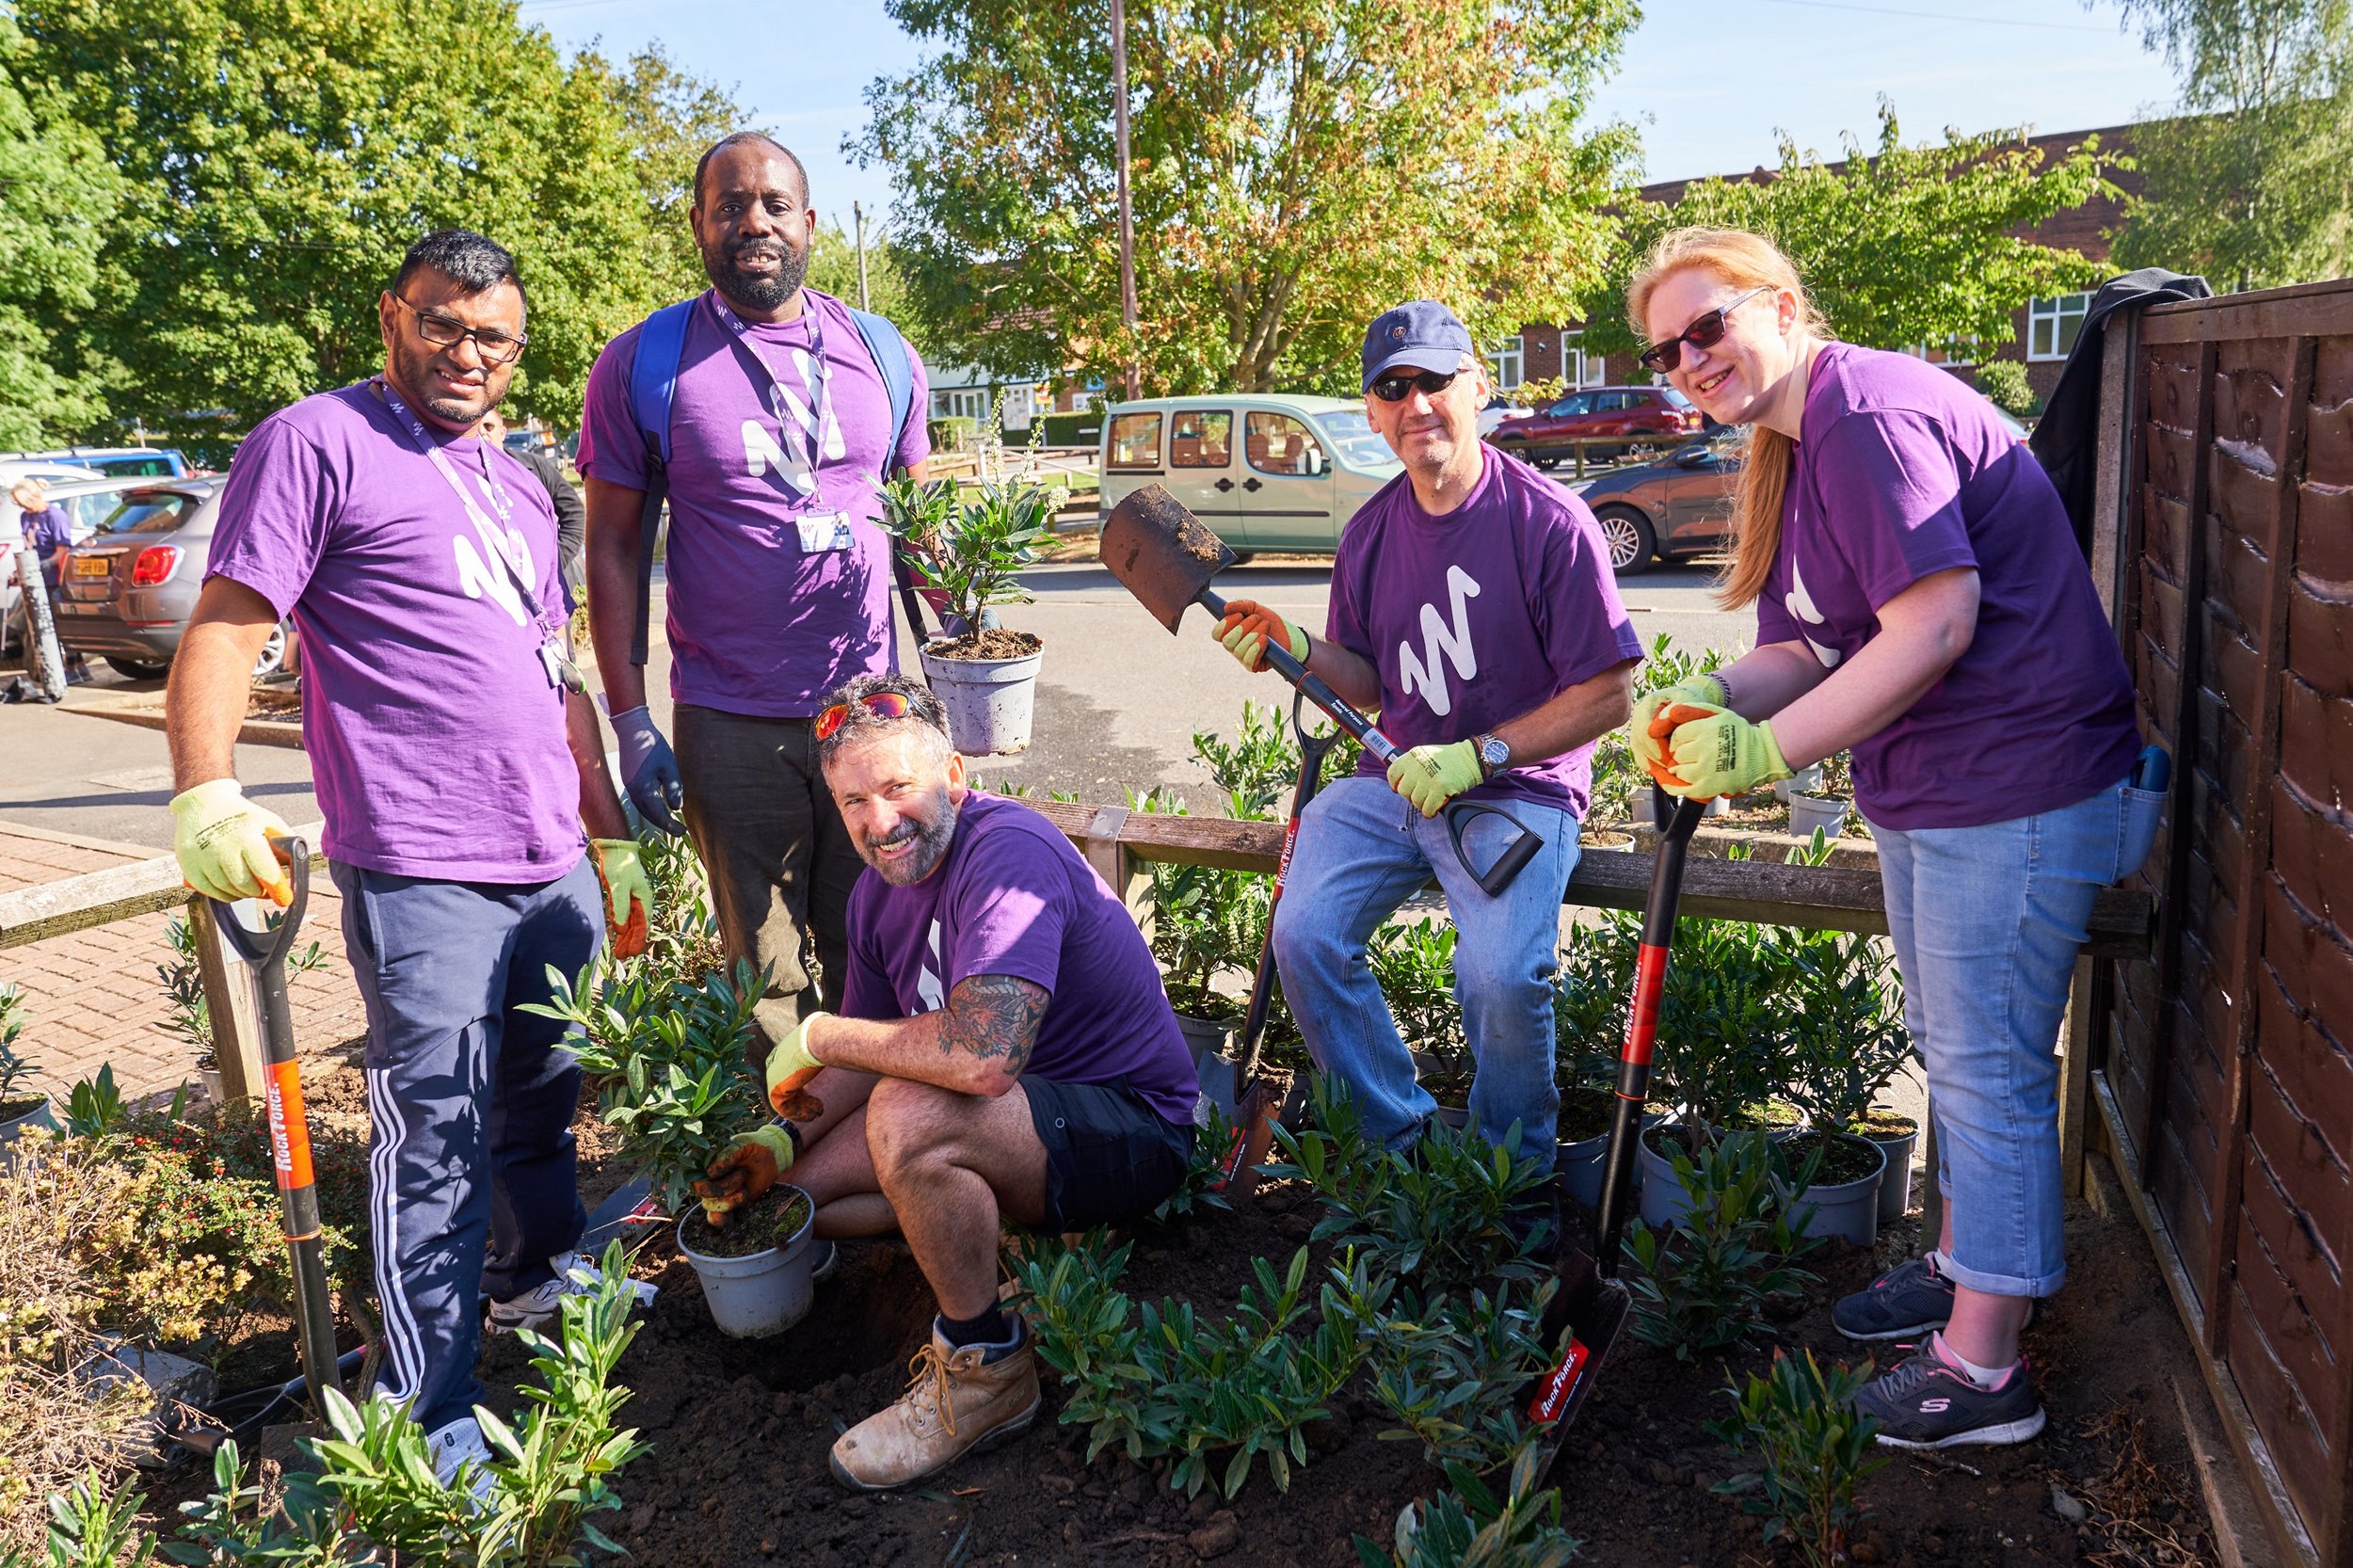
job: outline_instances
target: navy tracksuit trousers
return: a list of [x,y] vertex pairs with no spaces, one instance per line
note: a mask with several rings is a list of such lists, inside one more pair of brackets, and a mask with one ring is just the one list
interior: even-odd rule
[[566,877],[522,885],[435,881],[330,864],[344,904],[344,934],[370,1026],[364,1064],[371,1118],[370,1194],[375,1266],[386,1345],[377,1393],[405,1404],[428,1432],[469,1414],[484,1394],[475,1375],[483,1296],[504,1300],[552,1279],[549,1258],[573,1248],[584,1228],[570,1127],[582,1073],[564,1045],[565,1025],[520,1009],[551,997],[547,967],[575,976],[603,937],[603,903],[594,866],[584,857]]

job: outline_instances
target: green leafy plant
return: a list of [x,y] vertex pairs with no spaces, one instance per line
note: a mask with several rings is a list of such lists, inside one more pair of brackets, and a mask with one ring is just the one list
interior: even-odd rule
[[[1817,1277],[1793,1261],[1819,1244],[1794,1224],[1775,1182],[1774,1153],[1763,1133],[1737,1132],[1701,1142],[1696,1155],[1677,1149],[1673,1168],[1690,1207],[1685,1222],[1662,1234],[1638,1219],[1627,1233],[1626,1248],[1634,1268],[1627,1284],[1633,1300],[1629,1324],[1636,1336],[1686,1361],[1728,1349],[1768,1325],[1764,1306],[1772,1296],[1793,1294]],[[1821,1157],[1817,1149],[1800,1173],[1794,1191],[1809,1183]]]
[[1743,1511],[1764,1516],[1767,1544],[1791,1536],[1814,1568],[1849,1562],[1848,1537],[1864,1512],[1854,1502],[1856,1484],[1888,1461],[1876,1453],[1877,1420],[1853,1409],[1854,1395],[1873,1378],[1874,1367],[1867,1360],[1859,1368],[1835,1364],[1825,1372],[1809,1349],[1801,1357],[1777,1351],[1768,1374],[1722,1390],[1736,1402],[1733,1416],[1708,1423],[1708,1432],[1740,1452],[1757,1454],[1758,1469],[1715,1484],[1719,1494],[1755,1491],[1742,1500]]
[[78,1081],[69,1091],[67,1105],[67,1129],[72,1135],[83,1138],[100,1138],[119,1129],[129,1111],[116,1082],[109,1064],[104,1064],[94,1078]]
[[1550,1161],[1517,1153],[1516,1128],[1502,1148],[1491,1146],[1474,1134],[1433,1122],[1409,1154],[1385,1149],[1363,1136],[1360,1115],[1337,1080],[1319,1077],[1312,1085],[1315,1128],[1294,1131],[1277,1124],[1273,1135],[1286,1159],[1265,1168],[1270,1176],[1302,1178],[1313,1187],[1327,1209],[1311,1235],[1356,1249],[1382,1274],[1433,1290],[1466,1288],[1496,1280],[1536,1278],[1540,1271],[1511,1224],[1513,1208],[1548,1177]]
[[20,1054],[15,1047],[24,1031],[26,1012],[24,995],[17,984],[0,984],[0,1120],[22,1113],[40,1102],[38,1096],[21,1096],[16,1089],[19,1080],[38,1074],[38,1067]]
[[1198,1127],[1185,1176],[1175,1191],[1152,1210],[1153,1223],[1164,1224],[1205,1208],[1227,1209],[1231,1207],[1214,1187],[1223,1176],[1223,1160],[1235,1131],[1232,1123],[1213,1101],[1207,1106],[1207,1121]]
[[2033,392],[2025,364],[2012,360],[1989,360],[1977,367],[1974,373],[1975,387],[2000,409],[2023,419],[2041,412],[2041,402]]
[[[198,1065],[208,1069],[218,1066],[194,931],[184,917],[174,917],[167,927],[167,938],[173,956],[155,969],[168,1006],[164,1029],[196,1049]],[[302,952],[289,955],[286,964],[288,979],[323,968],[328,961],[321,943],[313,940]]]
[[1419,1294],[1374,1272],[1361,1256],[1330,1271],[1338,1299],[1367,1342],[1373,1396],[1401,1427],[1380,1434],[1384,1439],[1419,1441],[1432,1464],[1460,1463],[1483,1473],[1514,1456],[1535,1432],[1525,1413],[1524,1386],[1548,1364],[1541,1320],[1559,1285],[1549,1276],[1516,1303],[1508,1282],[1488,1290]]
[[897,480],[885,486],[882,527],[903,541],[920,584],[945,597],[945,613],[975,630],[981,626],[981,611],[994,605],[1030,603],[1032,598],[1016,575],[1038,562],[1052,540],[1052,523],[1067,494],[1063,488],[1020,478],[1003,478],[970,487],[969,500],[952,479],[929,481]]
[[1071,1383],[1060,1419],[1089,1427],[1088,1459],[1115,1447],[1138,1462],[1166,1457],[1170,1485],[1192,1496],[1212,1483],[1228,1498],[1238,1494],[1259,1458],[1279,1490],[1289,1489],[1291,1465],[1308,1461],[1304,1426],[1329,1415],[1325,1403],[1353,1371],[1365,1351],[1353,1322],[1327,1286],[1320,1327],[1302,1331],[1308,1253],[1300,1248],[1280,1280],[1265,1258],[1253,1259],[1256,1285],[1243,1287],[1231,1319],[1215,1322],[1201,1320],[1188,1304],[1164,1301],[1137,1307],[1114,1288],[1128,1250],[1104,1253],[1098,1237],[1078,1250],[1044,1242],[1017,1269],[1040,1357]]
[[1580,1544],[1561,1528],[1561,1499],[1558,1491],[1537,1487],[1537,1454],[1532,1448],[1524,1449],[1513,1464],[1507,1495],[1499,1500],[1471,1468],[1456,1461],[1444,1465],[1449,1488],[1426,1503],[1409,1504],[1400,1515],[1389,1550],[1360,1535],[1353,1538],[1361,1568],[1564,1568]]
[[109,1486],[103,1476],[93,1471],[66,1491],[48,1497],[49,1524],[46,1554],[38,1558],[13,1549],[0,1556],[0,1568],[142,1568],[154,1558],[154,1542],[138,1532],[136,1520],[146,1500],[143,1494],[127,1494]]
[[1367,960],[1402,1038],[1409,1047],[1437,1057],[1440,1066],[1436,1076],[1424,1073],[1425,1086],[1457,1101],[1467,1095],[1473,1075],[1461,1012],[1454,994],[1457,927],[1440,921],[1392,921],[1378,929],[1368,945]]

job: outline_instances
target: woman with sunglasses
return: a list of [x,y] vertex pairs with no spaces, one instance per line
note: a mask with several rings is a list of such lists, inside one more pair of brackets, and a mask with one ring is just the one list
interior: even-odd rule
[[1834,342],[1788,260],[1768,240],[1737,230],[1683,229],[1662,237],[1627,289],[1642,360],[1716,420],[1751,427],[1721,603],[1758,607],[1757,648],[1723,669],[1642,701],[1630,725],[1633,746],[1665,787],[1694,799],[1739,793],[1851,747],[1858,806],[1874,832],[1911,1032],[1924,1057],[1942,1158],[1945,1227],[1935,1248],[1835,1304],[1835,1326],[1858,1340],[1929,1338],[1859,1397],[1890,1445],[1917,1448],[2023,1442],[2045,1424],[2018,1341],[2036,1299],[2056,1293],[2065,1277],[2054,1049],[2074,962],[2097,891],[2137,868],[2153,840],[2162,794],[2131,787],[2138,747],[2131,684],[2057,494],[2038,464],[1969,386],[1921,360]]

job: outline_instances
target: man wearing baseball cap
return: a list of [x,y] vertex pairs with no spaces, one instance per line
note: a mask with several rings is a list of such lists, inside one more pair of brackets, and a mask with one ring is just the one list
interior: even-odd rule
[[[1326,628],[1319,637],[1252,600],[1233,599],[1215,634],[1246,669],[1262,669],[1265,642],[1276,637],[1352,704],[1379,711],[1383,730],[1407,751],[1385,769],[1369,755],[1307,808],[1273,933],[1283,987],[1318,1064],[1346,1080],[1370,1135],[1399,1148],[1414,1142],[1435,1109],[1364,959],[1371,932],[1434,874],[1458,929],[1455,990],[1477,1070],[1468,1106],[1476,1132],[1499,1146],[1516,1124],[1520,1146],[1550,1163],[1558,1113],[1550,980],[1557,964],[1560,912],[1591,790],[1591,756],[1597,738],[1626,721],[1640,645],[1618,595],[1604,539],[1585,503],[1478,438],[1475,420],[1491,388],[1467,329],[1445,304],[1417,299],[1382,313],[1368,329],[1361,360],[1367,416],[1406,468],[1351,520],[1336,557]],[[1544,848],[1499,894],[1490,896],[1453,854],[1443,811],[1457,797],[1497,803],[1544,840]],[[1484,814],[1471,819],[1464,841],[1481,869],[1495,860],[1515,829]],[[1557,1197],[1546,1202],[1557,1239]]]

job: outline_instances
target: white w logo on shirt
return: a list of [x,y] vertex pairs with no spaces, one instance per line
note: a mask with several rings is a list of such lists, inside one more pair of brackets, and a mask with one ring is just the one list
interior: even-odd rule
[[939,971],[941,931],[938,920],[931,921],[928,939],[928,959],[920,963],[917,984],[918,994],[925,1012],[938,1010],[944,1003],[945,995]]
[[[1818,610],[1803,583],[1801,573],[1793,553],[1791,561],[1791,588],[1785,596],[1785,607],[1793,617],[1811,627],[1821,627],[1826,618]],[[1833,667],[1841,661],[1841,651],[1815,641],[1809,633],[1801,633],[1824,668]]]
[[[487,596],[505,612],[518,626],[524,625],[529,617],[513,577],[504,565],[487,561],[475,548],[476,540],[460,532],[454,536],[454,552],[459,588],[471,599],[479,600]],[[518,572],[529,572],[529,550],[519,533],[513,536],[514,554],[509,556],[478,517],[472,524],[484,549],[516,562]]]
[[1467,622],[1467,599],[1479,596],[1481,585],[1459,566],[1449,566],[1447,580],[1451,610],[1451,626],[1441,620],[1436,605],[1425,602],[1419,615],[1427,662],[1417,657],[1409,641],[1399,644],[1400,686],[1409,696],[1417,693],[1433,713],[1442,717],[1450,712],[1451,699],[1440,655],[1452,664],[1457,678],[1468,682],[1478,676],[1478,663]]

